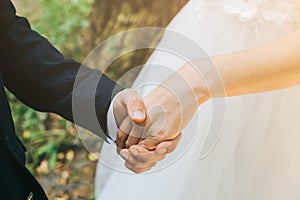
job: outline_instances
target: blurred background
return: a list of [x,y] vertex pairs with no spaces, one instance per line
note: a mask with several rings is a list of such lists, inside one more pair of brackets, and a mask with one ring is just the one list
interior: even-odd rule
[[[63,0],[13,0],[19,15],[27,17],[31,24],[32,28],[45,37],[68,58],[82,62],[91,50],[104,40],[117,33],[139,27],[166,27],[170,21],[184,5],[189,0]],[[77,135],[74,125],[54,114],[36,112],[24,105],[8,92],[13,115],[18,135],[27,148],[27,166],[43,186],[49,198],[57,200],[80,199],[94,199],[94,179],[97,159],[85,149]],[[134,67],[145,63],[153,49],[146,49],[137,51],[124,55],[111,64],[106,73],[110,77],[115,80]],[[113,47],[117,49],[127,44],[125,39]],[[161,36],[159,33],[153,40],[153,44],[157,44]],[[134,77],[126,82],[126,86],[130,86]]]

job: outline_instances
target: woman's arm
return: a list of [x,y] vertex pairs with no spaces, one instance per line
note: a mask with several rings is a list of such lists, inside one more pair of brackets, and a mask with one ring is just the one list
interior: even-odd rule
[[[235,53],[226,55],[213,57],[212,59],[223,80],[224,87],[226,96],[236,96],[240,95],[271,91],[286,88],[300,84],[300,29],[279,39],[265,45]],[[190,71],[197,70],[197,74],[201,73],[201,60],[196,62],[196,67],[188,64],[182,67],[179,71],[179,74],[181,70],[188,81],[190,76],[185,71]],[[195,85],[196,91],[204,87],[200,79],[195,76],[194,78],[190,79],[192,85]],[[219,86],[212,81],[207,81],[212,84],[207,87],[216,89],[213,90],[221,90],[221,88],[215,88]]]
[[[134,149],[137,142],[149,149],[155,149],[160,142],[175,138],[186,126],[196,111],[198,107],[211,98],[217,97],[234,96],[271,91],[285,88],[300,84],[300,29],[273,42],[251,49],[231,54],[196,60],[183,66],[149,94],[145,99],[146,106],[148,111],[148,122],[144,128],[138,127],[134,123],[129,130],[128,126],[129,119],[122,124],[120,128],[124,132],[129,132],[129,137],[125,139],[118,138],[120,144],[126,142],[129,151]],[[127,160],[126,165],[133,166],[139,166],[141,155],[137,156],[135,151],[135,156],[131,155]],[[137,138],[143,138],[138,141]]]

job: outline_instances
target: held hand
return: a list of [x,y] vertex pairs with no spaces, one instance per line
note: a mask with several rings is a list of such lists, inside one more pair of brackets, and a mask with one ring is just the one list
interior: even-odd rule
[[[115,115],[116,122],[119,128],[118,133],[118,137],[116,142],[118,151],[122,157],[126,161],[125,166],[132,171],[136,173],[141,173],[150,170],[154,166],[160,161],[164,159],[167,155],[175,150],[181,138],[181,134],[177,134],[177,136],[173,139],[168,141],[167,142],[165,138],[164,141],[157,145],[155,151],[150,151],[144,147],[140,145],[136,145],[140,140],[143,132],[147,126],[145,125],[151,123],[146,120],[146,110],[144,102],[142,98],[133,90],[125,90],[118,95],[113,106]],[[135,131],[131,131],[132,128]],[[131,135],[127,134],[131,132]]]
[[182,136],[181,131],[187,124],[192,117],[197,108],[191,99],[184,101],[184,103],[180,103],[180,100],[172,93],[163,87],[158,87],[146,97],[145,102],[147,109],[147,118],[145,122],[141,124],[134,123],[129,117],[125,118],[118,131],[117,144],[125,144],[127,149],[123,149],[120,154],[125,161],[125,166],[132,171],[136,173],[142,173],[148,171],[160,161],[164,159],[167,155],[175,150]]
[[[138,124],[144,122],[146,119],[146,110],[145,105],[143,99],[139,96],[135,90],[131,89],[125,89],[125,90],[119,93],[115,100],[113,107],[114,115],[116,122],[117,126],[120,127],[123,121],[126,119],[131,123],[135,123]],[[127,146],[125,144],[128,134],[124,134],[121,136],[124,140],[119,140],[118,138],[117,143],[118,151],[119,151]]]
[[129,148],[130,149],[125,149],[121,150],[120,154],[125,161],[125,166],[132,171],[137,174],[139,174],[148,171],[153,167],[160,161],[166,158],[167,154],[172,153],[176,148],[181,140],[182,134],[180,133],[177,137],[172,140],[163,142],[158,145],[155,150],[156,151],[150,151],[144,147],[140,145],[134,145]]
[[[151,168],[151,163],[155,164],[161,159],[158,157],[154,160],[147,161],[143,160],[142,154],[135,154],[130,151],[132,145],[138,144],[144,149],[138,152],[150,152],[153,154],[158,151],[160,144],[168,140],[170,145],[173,141],[176,147],[178,143],[176,144],[179,134],[181,138],[181,132],[187,125],[193,116],[199,106],[210,98],[210,95],[207,88],[198,72],[190,64],[185,65],[145,97],[145,102],[147,110],[147,116],[145,122],[138,124],[133,122],[129,117],[125,118],[120,127],[118,133],[117,141],[121,144],[124,144],[130,150],[126,152],[131,155],[127,156],[125,149],[121,152],[125,154],[121,156],[127,161],[128,168],[135,168],[130,159],[130,157],[135,157],[135,160],[145,161],[146,164],[142,165],[143,169]],[[136,165],[139,166],[138,162],[132,162]]]

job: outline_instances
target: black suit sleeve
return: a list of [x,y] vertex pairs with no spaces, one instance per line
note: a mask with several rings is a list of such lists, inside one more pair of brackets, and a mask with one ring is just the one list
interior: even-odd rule
[[[24,18],[16,16],[14,7],[9,0],[0,0],[0,36],[1,56],[0,65],[4,83],[9,90],[13,93],[23,102],[36,110],[56,113],[71,121],[74,121],[72,109],[72,99],[75,90],[78,97],[83,103],[93,96],[89,88],[84,86],[89,80],[94,81],[95,77],[102,77],[97,83],[96,95],[94,95],[96,114],[103,131],[99,133],[99,129],[90,126],[88,120],[76,121],[80,126],[82,126],[105,138],[106,129],[107,113],[112,97],[123,88],[105,76],[98,70],[89,68],[78,63],[72,60],[66,60],[57,49],[54,48],[47,40],[31,29],[28,21]],[[74,87],[75,78],[82,81],[82,86]]]

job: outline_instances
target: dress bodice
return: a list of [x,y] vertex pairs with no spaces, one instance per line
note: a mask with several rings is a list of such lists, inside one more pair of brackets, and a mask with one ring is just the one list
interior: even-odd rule
[[201,19],[201,14],[203,9],[207,6],[221,6],[226,14],[236,16],[241,22],[246,23],[251,23],[254,28],[256,32],[259,32],[261,25],[265,23],[272,23],[287,29],[294,29],[300,27],[300,0],[198,0],[199,2],[196,8],[199,12],[199,16]]

